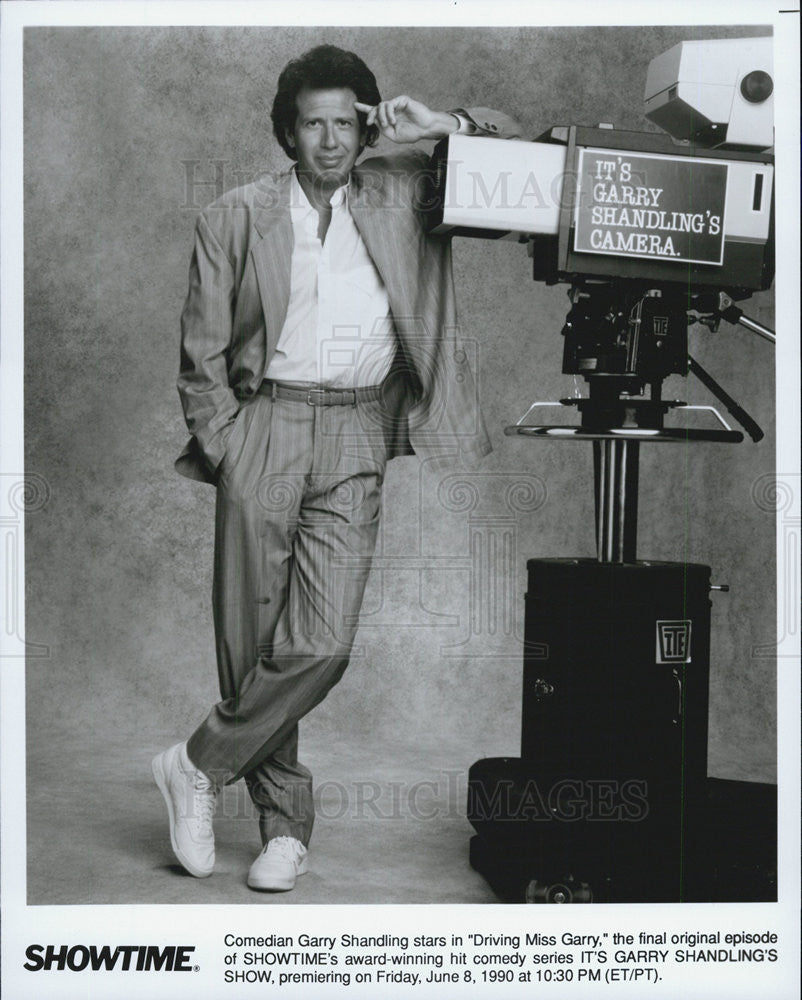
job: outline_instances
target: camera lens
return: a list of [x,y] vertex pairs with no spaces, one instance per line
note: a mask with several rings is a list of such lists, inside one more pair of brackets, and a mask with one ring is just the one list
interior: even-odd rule
[[760,103],[766,100],[773,92],[773,79],[769,74],[761,70],[755,70],[746,75],[741,82],[741,92],[744,98],[751,103]]

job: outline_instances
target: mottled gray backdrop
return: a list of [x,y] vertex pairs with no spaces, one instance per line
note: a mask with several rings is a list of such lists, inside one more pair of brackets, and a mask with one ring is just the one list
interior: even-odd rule
[[[26,518],[27,636],[49,652],[29,659],[27,718],[29,745],[69,773],[69,754],[157,745],[187,735],[217,697],[210,605],[214,489],[179,478],[171,466],[186,437],[176,390],[179,327],[196,211],[223,190],[288,163],[270,134],[269,109],[279,72],[288,59],[323,40],[357,50],[374,69],[385,97],[407,92],[437,108],[486,104],[516,115],[531,138],[553,124],[612,122],[618,127],[655,132],[641,112],[647,62],[681,39],[767,33],[758,29],[670,29],[28,28],[25,45],[25,425],[27,470],[48,480],[50,500]],[[435,475],[410,457],[391,463],[386,482],[385,520],[353,662],[341,684],[301,727],[317,746],[368,736],[379,758],[392,746],[452,745],[455,761],[518,752],[525,561],[532,556],[593,555],[590,446],[509,439],[502,432],[535,399],[556,399],[573,389],[560,370],[566,289],[532,283],[526,251],[515,244],[457,240],[455,266],[463,333],[471,348],[495,451],[477,474]],[[707,562],[732,592],[714,596],[710,771],[719,776],[773,780],[775,755],[775,664],[769,648],[775,635],[774,518],[766,477],[774,470],[774,379],[771,347],[742,330],[724,326],[716,335],[694,328],[691,351],[767,429],[762,444],[643,448],[639,554],[644,557]],[[675,379],[667,394],[709,403],[702,386]],[[747,311],[773,325],[773,293],[754,296]]]

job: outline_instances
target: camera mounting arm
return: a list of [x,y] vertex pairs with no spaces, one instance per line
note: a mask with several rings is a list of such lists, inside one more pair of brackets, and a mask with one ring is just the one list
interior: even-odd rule
[[692,356],[688,355],[688,370],[695,375],[710,392],[718,399],[731,415],[744,429],[755,443],[759,442],[764,436],[764,432],[758,424]]
[[707,326],[713,331],[717,330],[722,318],[732,325],[740,324],[751,332],[776,345],[776,335],[773,330],[748,316],[738,307],[727,293],[720,291],[715,302],[703,295],[698,296],[699,301],[695,306],[695,311],[706,313],[694,317],[694,321]]
[[[776,336],[774,331],[743,313],[726,292],[720,290],[717,295],[713,293],[704,293],[694,296],[693,309],[689,311],[689,320],[706,326],[712,331],[717,331],[722,318],[732,325],[739,324],[759,336],[776,345]],[[759,442],[765,435],[758,424],[692,356],[688,355],[688,368],[724,406],[731,415],[746,431],[754,442]]]

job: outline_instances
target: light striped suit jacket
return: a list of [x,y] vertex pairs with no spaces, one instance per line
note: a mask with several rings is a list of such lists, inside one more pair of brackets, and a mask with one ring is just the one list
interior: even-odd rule
[[[210,483],[225,453],[227,437],[239,409],[257,390],[272,356],[285,319],[289,296],[293,238],[289,206],[290,172],[276,176],[270,175],[227,193],[204,210],[197,221],[188,293],[182,315],[181,361],[178,388],[191,439],[175,463],[179,473]],[[367,158],[354,168],[349,195],[350,212],[385,286],[403,358],[387,400],[392,415],[385,428],[390,457],[414,452],[426,458],[460,458],[469,463],[491,450],[480,412],[473,377],[459,338],[449,239],[426,235],[418,206],[428,156],[415,150],[392,156]],[[480,134],[511,138],[521,134],[515,122],[503,114],[480,108],[465,111]]]

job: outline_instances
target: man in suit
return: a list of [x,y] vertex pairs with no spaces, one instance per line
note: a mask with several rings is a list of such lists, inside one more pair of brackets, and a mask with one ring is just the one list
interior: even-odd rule
[[217,789],[243,776],[258,810],[263,848],[247,875],[252,889],[290,890],[307,866],[306,850],[314,820],[311,773],[297,760],[298,720],[326,696],[346,669],[376,538],[385,465],[393,456],[415,452],[431,460],[478,458],[490,450],[464,350],[459,346],[449,242],[427,236],[416,208],[427,157],[421,152],[356,161],[381,134],[403,145],[460,132],[510,137],[520,134],[513,120],[485,109],[438,113],[405,96],[382,102],[372,73],[356,55],[322,45],[289,64],[281,74],[272,114],[275,137],[296,166],[285,175],[268,177],[224,195],[199,216],[184,312],[179,391],[192,440],[176,462],[179,471],[217,486],[213,604],[221,700],[188,740],[155,757],[152,770],[167,804],[173,850],[184,867],[199,878],[211,874],[215,860],[212,821]]

